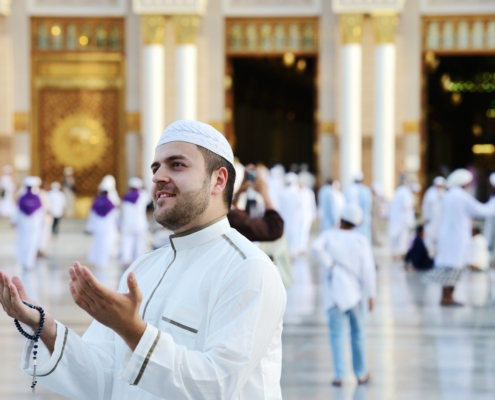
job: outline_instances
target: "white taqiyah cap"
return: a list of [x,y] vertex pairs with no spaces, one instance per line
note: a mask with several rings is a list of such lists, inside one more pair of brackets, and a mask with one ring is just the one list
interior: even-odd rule
[[50,186],[52,190],[59,190],[61,188],[61,184],[58,182],[52,182]]
[[203,147],[224,158],[234,166],[234,157],[232,149],[226,138],[221,133],[211,126],[201,122],[190,120],[179,120],[168,126],[160,138],[156,146],[157,147],[170,142],[179,141],[195,144]]
[[131,177],[128,182],[128,185],[130,188],[139,189],[143,187],[143,182],[140,178],[136,177]]
[[495,187],[495,173],[492,173],[489,177],[490,184],[494,187]]
[[434,178],[433,183],[435,186],[445,186],[445,178],[444,178],[441,176],[436,176],[438,177]]
[[107,190],[115,189],[116,187],[116,181],[114,176],[112,175],[105,175],[100,184],[100,186],[104,186],[106,189]]
[[422,187],[421,186],[418,182],[414,182],[409,185],[409,186],[412,192],[414,193],[418,193],[420,192]]
[[298,185],[299,183],[299,178],[297,174],[293,172],[290,172],[285,175],[285,181],[287,185]]
[[105,178],[100,184],[97,189],[101,192],[105,191],[108,192],[109,192],[115,189],[115,187],[109,180],[105,180]]
[[39,184],[39,178],[37,177],[31,176],[27,176],[23,181],[23,185],[26,187],[37,187]]
[[344,207],[344,208],[342,212],[341,219],[356,226],[357,226],[361,225],[362,221],[363,215],[361,208],[355,204],[349,204]]
[[465,169],[461,168],[454,171],[449,175],[447,179],[446,184],[448,188],[451,188],[455,186],[464,186],[469,184],[473,180],[473,176],[471,172]]
[[360,171],[354,174],[354,181],[361,182],[364,178],[364,173],[361,171]]

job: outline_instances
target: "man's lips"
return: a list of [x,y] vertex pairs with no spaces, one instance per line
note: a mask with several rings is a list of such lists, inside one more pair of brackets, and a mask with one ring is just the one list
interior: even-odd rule
[[156,194],[156,199],[158,200],[168,198],[176,197],[176,194],[165,191],[161,190],[163,191],[158,191]]

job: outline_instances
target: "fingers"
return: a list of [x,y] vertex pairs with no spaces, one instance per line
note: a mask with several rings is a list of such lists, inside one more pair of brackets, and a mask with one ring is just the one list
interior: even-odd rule
[[106,289],[96,278],[89,270],[87,267],[81,267],[82,276],[85,280],[90,289],[98,296],[102,298],[102,299],[106,299]]
[[134,272],[132,272],[128,275],[127,280],[127,284],[129,289],[129,293],[133,299],[137,301],[137,302],[141,302],[142,298],[142,292],[141,292]]
[[87,312],[91,311],[90,310],[90,306],[89,305],[77,291],[74,285],[74,284],[73,280],[69,281],[69,286],[71,294],[75,303],[81,308]]
[[[69,274],[71,278],[71,282],[72,284],[70,288],[74,290],[78,297],[84,300],[88,306],[95,306],[95,302],[88,293],[89,287],[85,282],[85,281],[82,277],[80,269],[78,270],[75,268],[69,268]],[[83,282],[86,286],[86,288],[83,287]]]
[[22,282],[20,278],[16,276],[15,275],[12,279],[12,283],[14,284],[21,299],[25,300],[29,298],[26,292]]

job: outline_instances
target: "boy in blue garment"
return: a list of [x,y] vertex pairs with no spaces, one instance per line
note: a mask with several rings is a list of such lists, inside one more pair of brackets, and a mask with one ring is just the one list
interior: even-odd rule
[[431,269],[433,266],[433,259],[429,255],[428,251],[424,242],[424,229],[422,225],[419,225],[416,229],[416,236],[412,244],[405,257],[406,269],[409,265],[413,266],[415,270],[423,271]]

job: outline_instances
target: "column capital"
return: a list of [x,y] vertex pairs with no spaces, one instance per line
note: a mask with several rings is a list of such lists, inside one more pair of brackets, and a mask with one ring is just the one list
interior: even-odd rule
[[372,14],[373,29],[375,36],[375,42],[378,44],[390,43],[394,43],[395,28],[398,24],[399,20],[398,14],[394,13],[382,14]]
[[176,34],[176,40],[177,44],[194,44],[196,40],[196,36],[200,23],[200,17],[197,15],[175,15],[174,18]]
[[364,14],[340,14],[339,17],[340,27],[342,34],[342,40],[343,44],[361,43],[362,31],[362,27],[364,20]]
[[159,15],[145,15],[141,17],[141,26],[144,44],[148,45],[151,44],[162,44],[164,40],[165,28],[165,16]]

